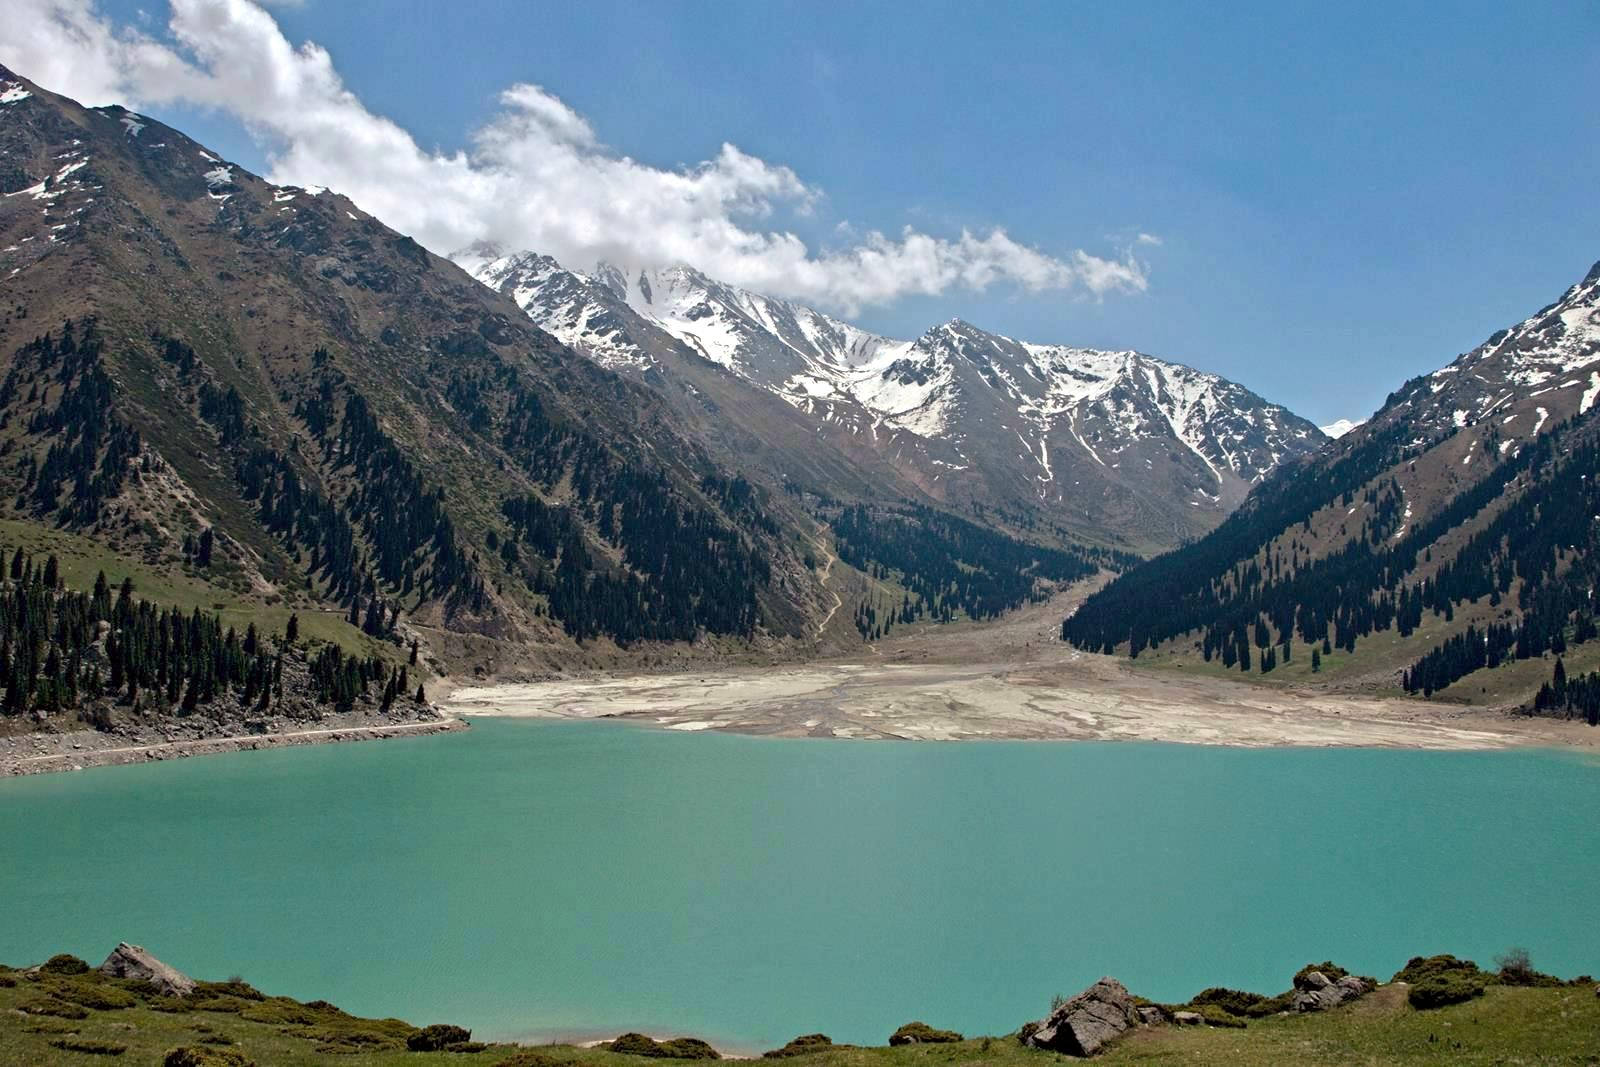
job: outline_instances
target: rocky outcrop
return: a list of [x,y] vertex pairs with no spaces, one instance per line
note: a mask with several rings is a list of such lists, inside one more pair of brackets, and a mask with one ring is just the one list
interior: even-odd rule
[[1127,989],[1117,979],[1106,977],[1082,992],[1055,1006],[1044,1021],[1025,1026],[1022,1033],[1023,1042],[1028,1046],[1078,1056],[1092,1056],[1140,1022],[1135,1002]]
[[1204,1017],[1199,1013],[1190,1011],[1176,1011],[1173,1016],[1174,1022],[1180,1025],[1203,1025],[1205,1021]]
[[1353,975],[1346,975],[1336,980],[1329,979],[1323,972],[1312,970],[1296,978],[1292,1009],[1298,1012],[1313,1012],[1325,1010],[1357,998],[1370,991],[1372,987],[1365,980]]
[[142,947],[123,942],[118,944],[98,969],[100,973],[110,977],[141,980],[151,983],[165,996],[183,997],[192,994],[195,988],[194,980],[161,961]]

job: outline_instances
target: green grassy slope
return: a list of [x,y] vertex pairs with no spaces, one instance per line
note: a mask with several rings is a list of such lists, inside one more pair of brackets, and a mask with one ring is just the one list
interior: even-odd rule
[[[153,996],[136,984],[89,975],[67,976],[0,972],[0,1064],[161,1064],[171,1048],[192,1047],[230,1053],[260,1065],[511,1064],[540,1067],[553,1063],[619,1065],[667,1062],[571,1046],[492,1046],[454,1053],[406,1051],[405,1041],[415,1028],[398,1020],[368,1020],[347,1016],[330,1005],[267,997],[231,983],[207,985],[194,997],[178,1001]],[[1319,1014],[1271,1017],[1237,1028],[1162,1026],[1135,1031],[1098,1060],[1104,1063],[1225,1063],[1239,1067],[1291,1063],[1346,1064],[1409,1064],[1594,1063],[1600,1054],[1600,1000],[1589,987],[1522,988],[1490,986],[1482,999],[1424,1012],[1408,1007],[1404,985],[1391,984],[1352,1004]],[[1041,1064],[1060,1061],[1056,1054],[1027,1050],[1009,1035],[930,1045],[834,1049],[800,1057],[807,1064],[836,1065],[968,1063]]]

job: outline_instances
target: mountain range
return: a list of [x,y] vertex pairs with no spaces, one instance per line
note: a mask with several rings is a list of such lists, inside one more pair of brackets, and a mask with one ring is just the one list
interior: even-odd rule
[[[1063,637],[1082,648],[1170,658],[1218,669],[1272,672],[1280,679],[1391,688],[1482,703],[1524,700],[1544,683],[1547,707],[1570,711],[1567,677],[1600,667],[1593,594],[1600,577],[1600,415],[1600,263],[1557,299],[1432,373],[1405,382],[1372,417],[1312,457],[1282,467],[1212,534],[1126,574],[1090,599],[1063,627]],[[1600,710],[1593,692],[1583,690],[1584,709],[1586,715]]]
[[910,621],[989,617],[1101,571],[1121,572],[1062,627],[1074,645],[1283,678],[1462,695],[1461,678],[1508,664],[1479,695],[1531,692],[1550,654],[1600,669],[1590,591],[1600,579],[1594,524],[1600,358],[1600,266],[1546,307],[1435,372],[1404,383],[1368,421],[1319,428],[1225,379],[1145,354],[1022,342],[952,319],[909,341],[885,338],[813,309],[718,282],[687,266],[569,269],[547,256],[478,247],[441,259],[336,193],[273,185],[156,120],[116,107],[87,109],[0,69],[0,540],[56,550],[167,591],[170,601],[271,624],[298,613],[318,636],[381,657],[412,645],[430,670],[484,674],[740,654],[789,656],[849,646]]
[[1317,450],[1327,437],[1311,423],[1220,377],[1133,351],[1109,351],[1017,341],[956,319],[931,328],[914,340],[888,339],[804,306],[718,282],[686,265],[657,269],[602,264],[588,273],[569,269],[547,255],[476,246],[453,256],[485,284],[514,299],[540,327],[603,365],[633,377],[671,376],[691,357],[708,362],[803,413],[818,432],[849,455],[885,466],[921,494],[948,507],[993,509],[1011,516],[1038,516],[1063,535],[1143,551],[1165,549],[1211,529],[1278,465]]

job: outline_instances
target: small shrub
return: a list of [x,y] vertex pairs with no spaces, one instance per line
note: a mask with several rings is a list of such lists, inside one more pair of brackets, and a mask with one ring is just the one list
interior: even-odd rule
[[660,1042],[646,1035],[630,1031],[603,1046],[606,1050],[623,1054],[659,1058],[692,1059],[720,1059],[720,1054],[709,1044],[697,1038],[682,1037]]
[[17,984],[16,979],[11,975],[7,973],[0,973],[0,988],[14,988]]
[[23,1024],[22,1030],[27,1033],[40,1034],[75,1034],[79,1033],[79,1028],[69,1023],[60,1023],[44,1021]]
[[432,1024],[414,1032],[406,1040],[406,1047],[412,1051],[422,1052],[441,1051],[449,1046],[469,1041],[471,1037],[470,1031],[464,1028],[448,1024]]
[[964,1036],[954,1031],[936,1029],[921,1021],[913,1021],[898,1028],[890,1037],[888,1043],[892,1046],[912,1044],[943,1043],[961,1042]]
[[475,1054],[488,1048],[487,1043],[476,1041],[463,1041],[446,1046],[444,1051],[459,1054]]
[[[398,1036],[377,1029],[357,1027],[339,1028],[312,1027],[303,1029],[283,1031],[291,1036],[318,1042],[318,1052],[347,1053],[379,1051],[397,1051],[405,1047]],[[440,1045],[417,1051],[442,1051],[446,1046]]]
[[84,974],[90,970],[89,965],[78,957],[68,954],[59,954],[52,957],[40,966],[40,972],[47,974],[72,976]]
[[109,1042],[78,1038],[64,1038],[49,1041],[50,1046],[66,1051],[90,1055],[122,1056],[127,1050],[127,1046]]
[[268,997],[238,977],[233,977],[223,982],[196,982],[195,995],[199,997],[217,997],[224,996],[253,1001],[263,1001]]
[[798,1036],[781,1048],[764,1052],[764,1058],[775,1059],[786,1058],[834,1049],[833,1041],[827,1035],[819,1033]]
[[679,1037],[660,1043],[660,1047],[665,1050],[667,1057],[676,1059],[699,1060],[716,1060],[721,1058],[720,1054],[708,1043],[700,1039],[691,1037]]
[[239,1015],[242,1020],[282,1026],[310,1026],[327,1020],[331,1013],[320,1012],[287,998],[274,997],[262,1002],[250,1004],[239,1011]]
[[1427,1010],[1464,1002],[1483,995],[1486,985],[1480,976],[1463,971],[1452,971],[1427,976],[1412,984],[1408,991],[1408,1002],[1417,1010]]
[[254,1062],[237,1052],[230,1049],[198,1046],[186,1046],[172,1049],[167,1052],[163,1060],[163,1067],[255,1067]]
[[1270,998],[1260,994],[1223,987],[1210,987],[1193,997],[1188,1004],[1196,1010],[1204,1006],[1214,1006],[1232,1015],[1243,1017],[1249,1016],[1252,1010]]
[[173,997],[159,997],[148,1001],[147,1006],[154,1011],[175,1014],[187,1012],[193,1005],[181,998]]
[[531,1050],[519,1050],[507,1058],[497,1062],[493,1067],[559,1067],[561,1062],[545,1054]]
[[1539,987],[1555,987],[1567,984],[1557,977],[1539,972],[1532,967],[1530,954],[1524,948],[1513,948],[1495,959],[1497,970],[1496,978],[1500,984],[1510,986]]
[[56,983],[51,990],[54,996],[93,1010],[120,1010],[134,1007],[139,1003],[137,998],[121,989],[105,984],[82,981]]
[[42,998],[19,1005],[17,1010],[32,1015],[50,1016],[65,1019],[80,1020],[88,1017],[89,1012],[81,1006],[52,998]]
[[1031,1021],[1023,1024],[1018,1033],[1018,1039],[1020,1043],[1026,1045],[1034,1035],[1041,1027],[1040,1023],[1036,1021]]
[[238,1014],[246,1007],[247,1002],[231,996],[211,996],[196,999],[189,1002],[186,1006],[197,1011]]
[[1232,1014],[1215,1004],[1203,1004],[1195,1006],[1195,1010],[1201,1015],[1207,1025],[1226,1028],[1243,1028],[1247,1025],[1245,1020]]

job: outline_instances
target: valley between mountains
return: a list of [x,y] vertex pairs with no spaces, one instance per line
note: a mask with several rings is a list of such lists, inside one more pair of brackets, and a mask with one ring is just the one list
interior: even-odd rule
[[1236,383],[1161,357],[1017,340],[953,319],[908,340],[879,336],[831,315],[719,282],[688,266],[564,265],[544,254],[480,245],[439,257],[334,191],[275,186],[144,114],[78,104],[0,68],[0,720],[7,760],[204,749],[265,736],[332,737],[421,730],[450,712],[628,717],[668,727],[860,738],[1119,737],[1215,743],[1480,747],[1590,739],[1576,724],[1600,722],[1597,519],[1600,267],[1548,306],[1432,374],[1401,384],[1373,417],[1320,428]]

